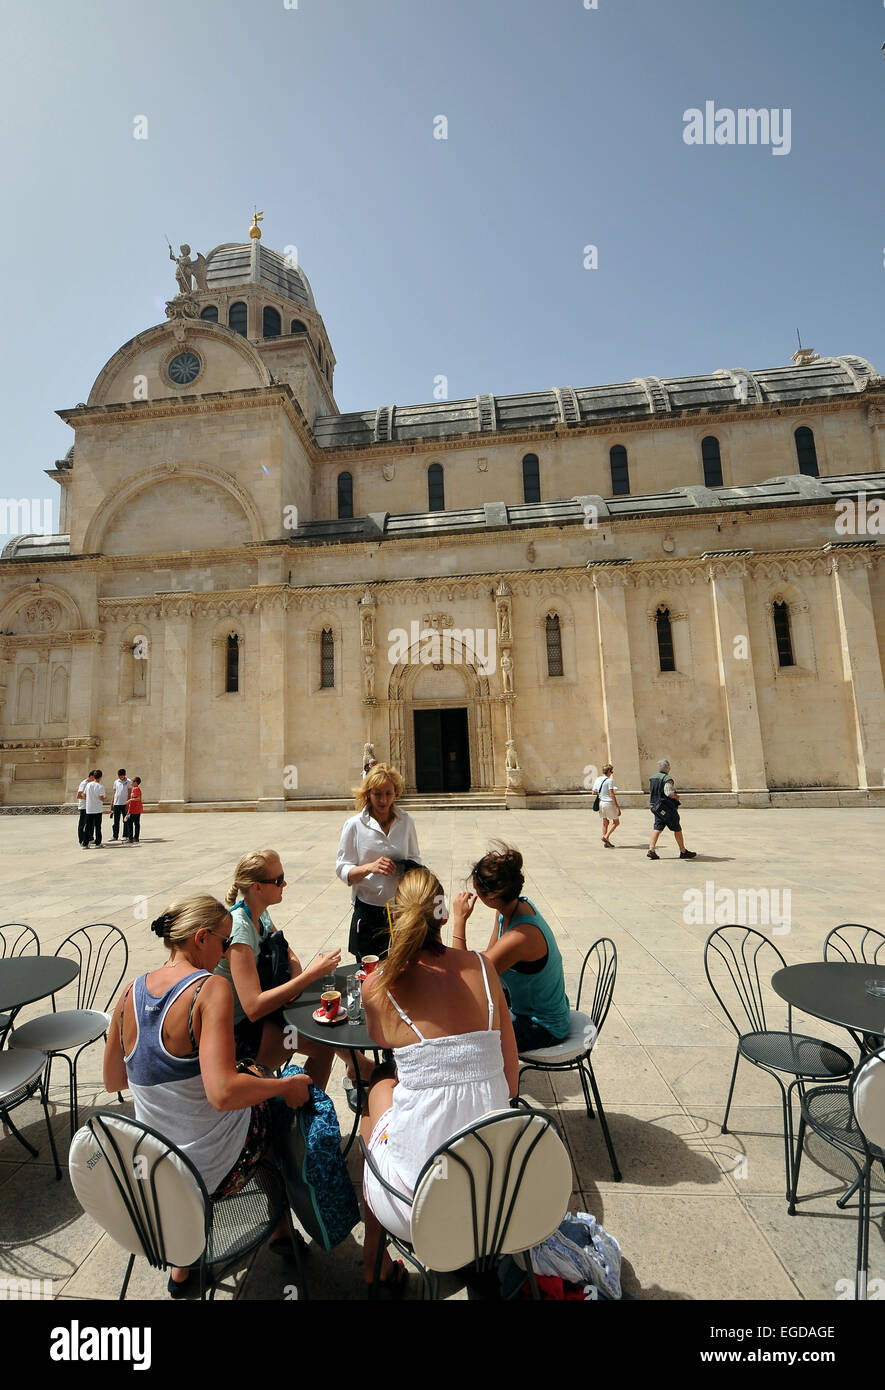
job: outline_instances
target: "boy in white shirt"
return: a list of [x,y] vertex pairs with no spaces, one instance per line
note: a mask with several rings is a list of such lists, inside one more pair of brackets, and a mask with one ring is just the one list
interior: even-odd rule
[[86,777],[79,785],[77,795],[79,809],[78,824],[78,842],[84,849],[86,846],[84,842],[86,823],[85,794],[86,787],[93,779],[94,774],[91,769]]
[[96,848],[102,847],[102,836],[101,825],[102,809],[105,798],[105,790],[100,780],[102,776],[102,771],[97,769],[93,774],[93,780],[86,785],[85,792],[86,825],[84,833],[83,848],[86,849],[94,835]]
[[115,842],[119,839],[119,830],[121,818],[125,816],[132,784],[131,780],[127,778],[125,768],[120,768],[113,786],[113,814],[112,837]]

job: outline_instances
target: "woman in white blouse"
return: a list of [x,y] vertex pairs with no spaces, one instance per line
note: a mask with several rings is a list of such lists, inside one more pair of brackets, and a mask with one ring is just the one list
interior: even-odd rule
[[389,922],[387,906],[394,898],[401,875],[408,869],[422,864],[414,821],[405,811],[395,809],[395,801],[403,793],[403,781],[397,770],[383,763],[376,763],[354,791],[357,813],[346,822],[343,828],[336,861],[336,874],[352,888],[353,911],[348,948],[360,961],[366,954],[383,955],[389,947]]

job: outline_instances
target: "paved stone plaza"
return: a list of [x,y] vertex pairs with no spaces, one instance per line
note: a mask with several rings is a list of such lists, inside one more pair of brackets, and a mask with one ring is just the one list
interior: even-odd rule
[[[786,1215],[779,1092],[775,1081],[743,1063],[739,1072],[729,1136],[719,1132],[735,1045],[703,973],[703,944],[714,924],[684,919],[686,890],[766,889],[774,941],[789,963],[819,959],[829,928],[852,920],[883,928],[882,814],[874,810],[693,810],[687,796],[683,808],[687,846],[699,852],[695,862],[679,862],[672,836],[664,832],[657,864],[645,858],[650,817],[628,809],[613,853],[603,850],[596,818],[585,811],[415,812],[422,853],[452,895],[491,837],[499,836],[523,851],[528,874],[526,891],[558,935],[572,1001],[583,954],[596,938],[609,935],[617,945],[619,966],[613,1006],[594,1054],[595,1069],[624,1178],[614,1184],[597,1121],[586,1118],[576,1078],[558,1079],[554,1096],[544,1078],[527,1077],[523,1094],[558,1111],[576,1168],[572,1207],[592,1212],[622,1244],[624,1290],[642,1299],[836,1299],[853,1287],[857,1215],[834,1206],[848,1165],[834,1150],[813,1139],[803,1161],[798,1214]],[[320,948],[346,945],[350,893],[333,874],[342,814],[321,812],[270,816],[242,813],[145,815],[140,846],[79,850],[73,814],[0,818],[0,873],[4,887],[0,921],[24,921],[36,929],[46,955],[76,926],[100,919],[118,924],[129,938],[129,977],[160,963],[163,954],[147,925],[170,900],[200,889],[223,897],[240,853],[269,845],[280,851],[289,884],[284,901],[272,914],[304,962]],[[67,1179],[54,1181],[40,1108],[34,1103],[16,1112],[16,1125],[42,1150],[35,1161],[7,1133],[0,1141],[0,1275],[52,1280],[52,1293],[62,1299],[117,1298],[127,1257],[79,1208]],[[311,1298],[337,1299],[361,1295],[361,1226],[333,1254],[310,1253],[307,1264]],[[294,1273],[264,1250],[218,1296],[283,1299]],[[101,1045],[81,1058],[81,1110],[118,1103],[101,1089]],[[166,1300],[165,1278],[137,1260],[128,1297]],[[65,1069],[55,1071],[52,1110],[61,1152],[67,1151],[68,1121]],[[870,1280],[885,1280],[881,1208],[870,1231]],[[794,1025],[853,1049],[845,1031],[799,1016]],[[470,944],[483,947],[491,930],[491,915],[480,905],[474,913]],[[337,1063],[330,1086],[345,1125],[341,1068]],[[20,1022],[44,1010],[36,1004],[20,1014]],[[783,918],[789,889],[789,931]],[[450,1280],[449,1296],[464,1296]]]

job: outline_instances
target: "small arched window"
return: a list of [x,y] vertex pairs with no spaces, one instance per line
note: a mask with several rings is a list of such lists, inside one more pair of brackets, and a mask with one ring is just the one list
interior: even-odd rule
[[704,485],[709,488],[723,487],[723,481],[720,452],[718,439],[713,436],[706,436],[702,442],[702,453]]
[[524,503],[539,503],[541,499],[539,471],[539,461],[536,455],[531,453],[524,456],[522,463],[524,499]]
[[303,333],[307,333],[307,328],[303,321],[297,319],[291,320],[290,329],[290,334]]
[[226,672],[225,687],[226,693],[235,693],[239,691],[239,639],[237,633],[230,633],[227,638],[226,649]]
[[247,336],[247,307],[245,302],[238,301],[230,305],[228,315],[228,326],[234,331],[243,336]]
[[337,482],[337,503],[339,519],[349,519],[353,517],[353,486],[352,475],[348,472],[343,472],[338,475]]
[[218,307],[215,305],[206,305],[201,312],[200,318],[205,321],[218,322]]
[[548,613],[545,620],[546,638],[547,670],[548,676],[563,676],[563,667],[562,642],[560,619],[556,613]]
[[800,427],[795,432],[794,437],[800,474],[818,477],[819,471],[813,431],[807,427]]
[[793,654],[789,610],[787,603],[783,601],[775,601],[773,605],[773,618],[779,667],[789,667],[795,665]]
[[670,614],[668,607],[660,606],[656,614],[656,626],[660,672],[671,672],[676,671]]
[[323,629],[321,636],[321,677],[320,684],[321,688],[333,688],[335,683],[334,676],[334,636],[331,629]]
[[610,467],[612,490],[612,496],[628,495],[630,491],[627,450],[624,446],[616,445],[610,449]]
[[323,355],[322,344],[318,342],[316,349],[318,361],[322,368],[323,362]]
[[433,511],[445,511],[444,490],[444,478],[442,465],[433,462],[428,469],[428,510]]
[[278,311],[274,308],[270,306],[265,306],[263,310],[263,337],[273,337],[281,335],[281,317]]

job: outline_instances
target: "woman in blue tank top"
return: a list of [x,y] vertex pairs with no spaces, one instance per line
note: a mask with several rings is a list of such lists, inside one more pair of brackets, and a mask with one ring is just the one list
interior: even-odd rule
[[484,952],[486,959],[493,963],[509,996],[517,1048],[521,1052],[554,1045],[569,1036],[570,1008],[565,989],[562,959],[553,932],[529,900],[521,896],[524,880],[522,854],[497,841],[497,846],[476,863],[471,873],[475,893],[460,892],[453,903],[453,947],[467,950],[466,923],[478,899],[497,913],[490,941]]

